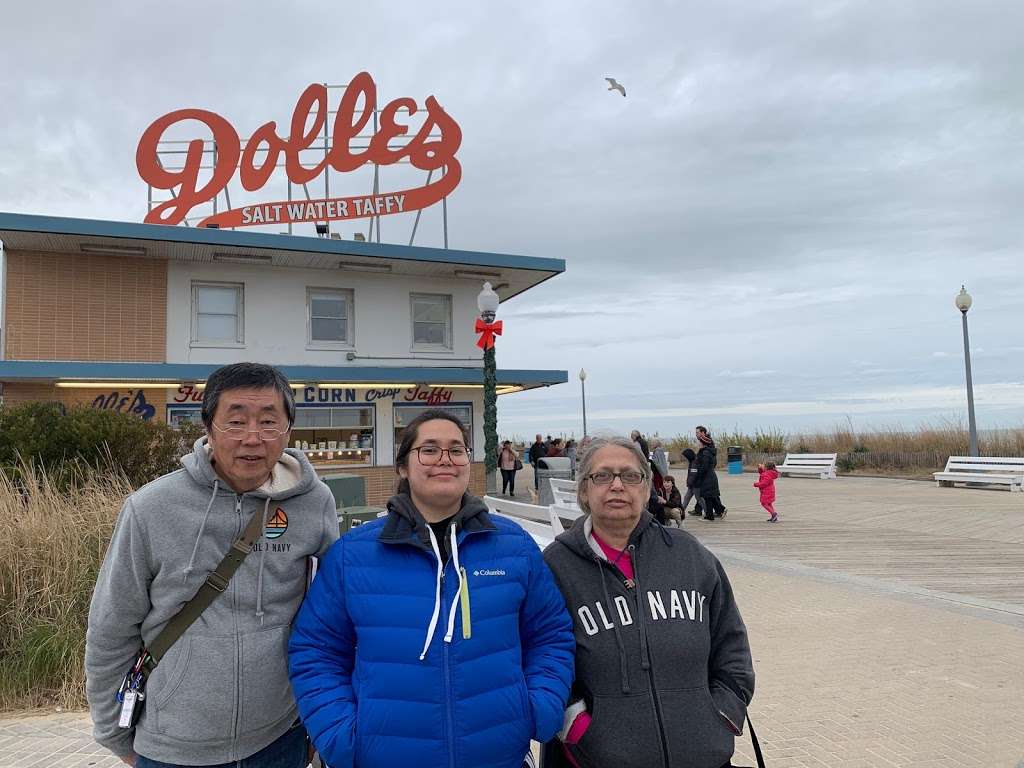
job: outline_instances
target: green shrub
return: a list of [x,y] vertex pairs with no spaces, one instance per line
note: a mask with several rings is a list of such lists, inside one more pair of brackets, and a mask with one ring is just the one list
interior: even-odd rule
[[134,415],[82,406],[66,409],[58,403],[28,403],[23,405],[0,408],[0,468],[17,477],[22,463],[45,470],[53,483],[63,487],[90,470],[109,469],[122,473],[133,487],[138,487],[178,467],[178,462],[202,431],[188,424],[179,432],[161,422],[145,421]]

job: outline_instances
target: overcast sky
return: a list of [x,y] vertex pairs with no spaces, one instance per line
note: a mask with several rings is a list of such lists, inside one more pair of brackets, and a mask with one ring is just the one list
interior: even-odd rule
[[[310,82],[344,83],[361,70],[371,72],[384,98],[434,96],[461,125],[463,182],[448,203],[451,247],[566,259],[567,273],[501,306],[500,367],[568,369],[571,384],[500,399],[500,428],[506,434],[581,432],[578,369],[587,368],[588,427],[678,434],[704,422],[720,429],[815,429],[849,421],[859,428],[966,420],[961,324],[952,300],[963,282],[976,299],[970,318],[978,420],[982,427],[1019,426],[1024,420],[1024,275],[1021,270],[1024,186],[1023,4],[1016,2],[842,2],[332,3],[66,2],[5,7],[1,56],[0,210],[134,221],[145,216],[145,187],[133,165],[138,138],[153,119],[173,109],[198,106],[221,113],[245,134],[271,118],[286,126],[297,96]],[[441,244],[435,210],[424,217],[416,244]],[[410,223],[384,220],[384,240],[407,242]],[[627,97],[606,90],[605,75],[624,83]]]

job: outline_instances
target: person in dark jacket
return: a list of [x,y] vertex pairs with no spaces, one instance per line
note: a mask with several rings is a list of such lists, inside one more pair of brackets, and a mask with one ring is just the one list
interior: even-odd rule
[[686,479],[686,492],[682,499],[681,505],[684,516],[691,497],[695,502],[695,513],[699,518],[702,514],[702,509],[699,488],[695,484],[698,468],[695,462],[696,458],[696,454],[691,448],[687,448],[682,451],[682,456],[688,463]]
[[680,490],[677,486],[674,476],[666,474],[664,478],[664,504],[665,510],[664,515],[666,519],[673,522],[679,528],[685,518]]
[[548,446],[542,439],[540,434],[537,434],[534,442],[528,450],[527,455],[534,472],[534,480],[535,490],[539,490],[538,460],[548,455]]
[[715,468],[717,461],[717,449],[711,435],[705,427],[697,426],[695,432],[700,448],[696,455],[697,471],[695,481],[695,485],[700,491],[701,502],[704,508],[703,520],[712,521],[717,517],[723,517],[727,512],[727,508],[721,503],[719,485]]
[[387,516],[351,530],[330,549],[296,618],[289,646],[291,684],[303,721],[318,751],[331,768],[431,767],[452,765],[497,768],[520,768],[533,740],[547,741],[559,730],[572,678],[574,646],[572,624],[563,600],[534,540],[510,519],[490,515],[481,500],[469,494],[470,460],[466,427],[448,412],[431,409],[414,419],[404,431],[395,462],[401,480],[397,494],[388,501]]
[[595,439],[581,460],[577,500],[586,516],[545,550],[544,554],[572,614],[577,645],[575,680],[559,741],[545,745],[546,766],[572,763],[582,768],[717,768],[728,765],[754,691],[754,674],[747,634],[726,573],[716,557],[686,531],[661,527],[644,508],[652,482],[648,464],[625,438]]

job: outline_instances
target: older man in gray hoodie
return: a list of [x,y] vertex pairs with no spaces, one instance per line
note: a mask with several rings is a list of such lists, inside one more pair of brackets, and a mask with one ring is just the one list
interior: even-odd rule
[[[207,433],[182,460],[183,468],[151,482],[128,497],[119,516],[92,598],[86,644],[87,693],[97,741],[136,768],[219,765],[240,762],[247,768],[299,768],[306,763],[306,742],[288,680],[286,648],[291,623],[304,594],[308,556],[323,555],[339,534],[334,499],[302,452],[286,448],[296,411],[288,380],[275,367],[241,362],[218,369],[208,378],[201,411]],[[149,674],[141,718],[134,726],[120,727],[117,691],[132,662],[196,593],[255,516],[261,518],[261,533],[225,588],[168,650]]]

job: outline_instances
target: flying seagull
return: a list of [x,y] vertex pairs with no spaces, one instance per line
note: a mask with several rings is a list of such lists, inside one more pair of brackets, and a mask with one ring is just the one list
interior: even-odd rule
[[615,90],[621,93],[622,96],[625,97],[626,93],[624,86],[618,83],[615,79],[610,77],[605,78],[609,85],[608,91]]

